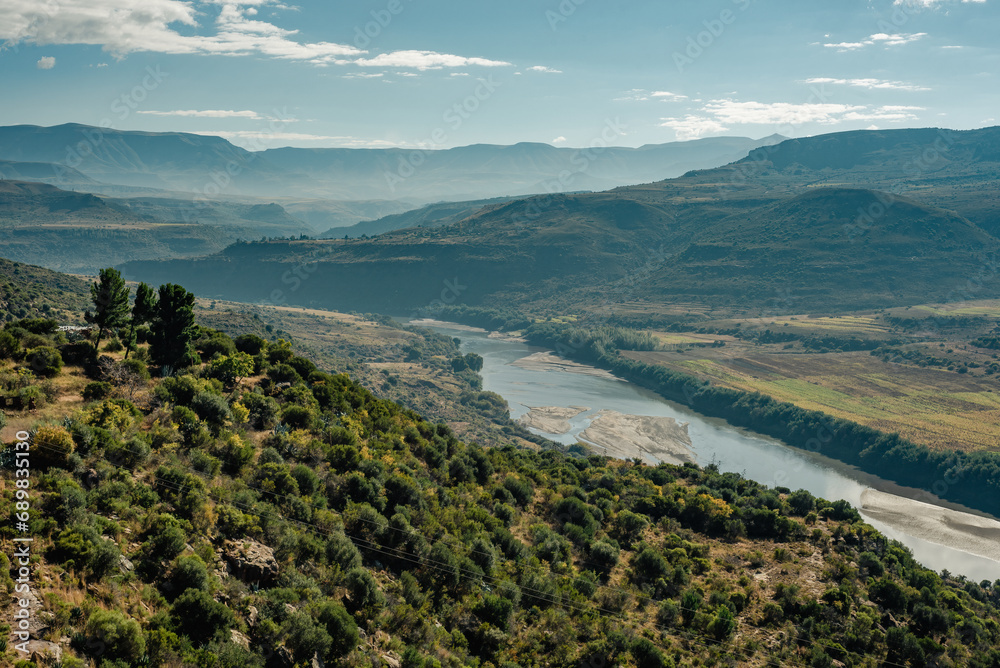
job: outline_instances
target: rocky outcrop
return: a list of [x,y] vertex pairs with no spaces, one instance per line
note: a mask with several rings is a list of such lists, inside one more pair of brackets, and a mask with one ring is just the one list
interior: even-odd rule
[[229,566],[230,573],[243,581],[265,585],[274,583],[279,571],[279,566],[270,547],[253,540],[243,540],[241,541],[226,541],[222,549],[222,554]]

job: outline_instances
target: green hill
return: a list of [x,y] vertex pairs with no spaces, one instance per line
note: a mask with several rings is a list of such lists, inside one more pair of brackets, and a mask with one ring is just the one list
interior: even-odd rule
[[49,317],[73,321],[80,320],[89,300],[89,288],[87,283],[79,279],[45,269],[0,258],[0,317],[6,321],[26,318]]
[[31,322],[4,330],[0,384],[6,409],[0,475],[0,509],[18,513],[25,450],[16,444],[18,429],[30,432],[26,528],[7,522],[0,530],[0,587],[13,594],[13,538],[32,537],[29,585],[4,601],[3,621],[27,609],[26,640],[15,637],[8,621],[0,658],[7,666],[22,658],[17,646],[41,655],[59,653],[62,666],[217,666],[221,668],[382,665],[427,667],[766,665],[956,665],[984,668],[1000,665],[1000,583],[976,583],[925,569],[902,547],[865,524],[850,505],[783,488],[771,489],[714,468],[658,466],[505,447],[486,449],[460,441],[446,424],[434,424],[375,395],[344,374],[318,368],[285,343],[202,330],[193,343],[203,362],[162,379],[144,344],[127,364],[113,351],[96,365],[93,348]]
[[0,255],[19,261],[65,271],[92,273],[104,266],[136,259],[153,259],[202,255],[219,251],[238,239],[297,235],[312,231],[305,224],[291,216],[277,204],[244,204],[216,201],[195,202],[191,200],[150,198],[118,199],[68,191],[43,183],[0,180]]

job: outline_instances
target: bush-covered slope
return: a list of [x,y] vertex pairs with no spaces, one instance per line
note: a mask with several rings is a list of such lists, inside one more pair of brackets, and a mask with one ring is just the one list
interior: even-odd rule
[[8,321],[20,318],[47,316],[58,316],[73,320],[81,320],[82,312],[87,304],[87,284],[79,279],[35,266],[20,263],[0,258],[0,319]]
[[[31,430],[30,536],[34,537],[29,600],[38,650],[60,648],[63,666],[284,666],[301,665],[498,666],[845,665],[1000,665],[1000,584],[940,576],[914,563],[907,550],[864,525],[851,507],[785,489],[771,490],[733,474],[506,448],[483,449],[457,440],[450,429],[373,395],[345,375],[323,372],[284,344],[202,330],[193,343],[202,361],[172,377],[152,381],[145,346],[127,363],[114,351],[98,360],[87,342],[64,342],[42,321],[8,326],[0,374],[5,384],[47,383],[58,411],[45,418],[8,404],[0,512],[15,513],[13,428]],[[15,526],[0,527],[4,555],[11,555]],[[0,569],[0,587],[14,587],[5,567]],[[22,659],[10,641],[4,660]]]

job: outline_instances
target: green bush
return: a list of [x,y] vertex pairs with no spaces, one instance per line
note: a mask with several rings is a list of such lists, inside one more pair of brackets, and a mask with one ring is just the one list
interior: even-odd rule
[[91,614],[86,625],[86,632],[90,640],[89,646],[103,651],[98,656],[108,659],[125,661],[127,665],[137,665],[145,652],[146,646],[145,638],[139,625],[135,620],[126,617],[119,611],[98,609]]
[[278,420],[280,407],[276,400],[258,393],[250,392],[243,395],[240,402],[246,407],[249,412],[249,420],[254,429],[260,430],[264,430],[272,428],[276,425]]
[[201,645],[217,636],[220,637],[236,624],[236,619],[232,611],[223,604],[216,601],[207,592],[200,589],[188,589],[175,600],[171,608],[171,616],[176,621],[179,634],[187,636],[195,645]]
[[112,394],[114,387],[112,384],[104,381],[94,381],[87,384],[84,388],[82,395],[85,401],[95,401],[104,399]]
[[175,598],[189,589],[194,589],[208,591],[210,579],[207,567],[202,559],[196,555],[178,557],[175,562],[168,578],[165,583],[165,589],[170,598]]
[[245,334],[239,336],[234,340],[234,344],[237,351],[245,353],[254,356],[267,351],[268,346],[268,342],[259,336],[252,334]]
[[18,341],[11,332],[5,330],[0,332],[0,360],[7,359],[15,359],[18,355],[21,348]]
[[217,430],[226,424],[232,417],[232,412],[225,398],[217,394],[210,392],[201,392],[194,397],[191,403],[191,407],[201,419]]
[[58,350],[52,347],[43,346],[29,350],[25,357],[24,362],[36,375],[43,377],[53,377],[59,374],[63,366],[63,360]]
[[53,426],[42,426],[37,429],[31,442],[35,453],[35,458],[45,466],[66,467],[69,456],[75,451],[75,444],[71,435],[65,428]]
[[357,646],[359,639],[358,628],[353,618],[343,606],[330,600],[321,605],[316,615],[317,620],[324,625],[332,641],[328,655],[328,661],[345,656]]

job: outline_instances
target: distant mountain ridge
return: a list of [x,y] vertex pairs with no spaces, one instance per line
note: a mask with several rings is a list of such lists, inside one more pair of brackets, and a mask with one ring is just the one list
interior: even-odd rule
[[130,260],[201,255],[215,252],[240,239],[256,239],[261,237],[302,235],[311,231],[305,224],[291,216],[278,204],[251,205],[220,201],[193,202],[163,198],[114,199],[96,196],[90,193],[67,191],[45,183],[8,180],[0,180],[0,257],[63,271],[94,272],[109,265]]
[[[530,197],[488,206],[447,226],[392,231],[367,240],[289,241],[234,246],[215,256],[167,263],[136,262],[125,266],[130,276],[154,281],[179,271],[191,277],[189,284],[202,294],[251,301],[282,301],[350,310],[369,309],[398,313],[434,302],[445,280],[463,285],[459,300],[470,305],[521,306],[577,310],[628,302],[654,306],[682,302],[742,312],[844,310],[946,301],[973,280],[978,299],[1000,294],[1000,277],[982,275],[1000,256],[994,211],[1000,164],[976,146],[992,146],[1000,127],[976,131],[905,130],[835,134],[782,142],[724,167],[692,172],[680,178],[597,193]],[[947,148],[917,170],[909,169],[909,161],[932,154],[942,133],[949,138]],[[306,264],[310,268],[309,281],[297,280],[290,272]]]
[[478,145],[442,150],[386,149],[323,149],[277,148],[252,153],[220,137],[176,132],[123,131],[71,123],[52,127],[25,125],[0,127],[0,160],[64,165],[102,183],[196,193],[210,197],[239,194],[266,197],[309,197],[342,200],[387,200],[411,198],[423,203],[445,199],[464,200],[559,191],[601,190],[617,186],[661,180],[695,169],[712,167],[738,160],[755,148],[777,142],[780,136],[757,140],[735,137],[723,137],[632,148],[615,147],[586,149],[559,148],[545,144],[525,143],[508,146]]

